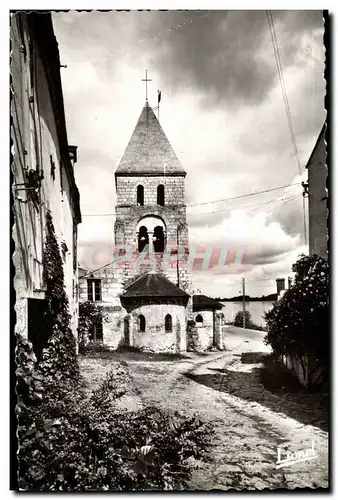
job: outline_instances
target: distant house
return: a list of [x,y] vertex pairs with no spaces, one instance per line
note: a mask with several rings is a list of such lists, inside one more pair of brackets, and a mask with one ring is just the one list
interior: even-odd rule
[[77,225],[81,222],[78,190],[75,181],[73,168],[76,161],[76,146],[68,146],[60,72],[60,62],[57,42],[55,38],[50,14],[19,12],[11,16],[11,113],[12,121],[11,134],[12,144],[13,200],[14,223],[12,234],[15,245],[13,260],[15,268],[14,284],[16,295],[16,332],[28,338],[32,341],[35,352],[39,354],[46,343],[42,323],[47,304],[43,279],[43,251],[45,239],[46,211],[50,210],[63,263],[65,289],[69,300],[72,330],[76,335],[78,311]]
[[327,206],[327,199],[328,197],[326,187],[327,172],[326,161],[325,130],[326,128],[324,123],[316,143],[306,166],[308,170],[308,189],[309,211],[309,255],[317,254],[327,260],[328,231],[327,224],[327,217],[328,213]]

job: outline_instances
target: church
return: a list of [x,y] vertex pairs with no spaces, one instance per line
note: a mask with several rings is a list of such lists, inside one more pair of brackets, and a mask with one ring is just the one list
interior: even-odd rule
[[114,349],[124,346],[131,346],[151,352],[183,352],[192,348],[202,351],[213,348],[224,349],[222,304],[207,296],[193,294],[189,258],[188,226],[186,221],[185,188],[186,173],[168,140],[152,108],[146,100],[135,128],[115,173],[115,185],[117,198],[115,210],[116,218],[114,228],[115,252],[111,263],[95,271],[79,270],[79,291],[80,301],[91,300],[99,303],[103,310],[103,320],[93,328],[92,339]]

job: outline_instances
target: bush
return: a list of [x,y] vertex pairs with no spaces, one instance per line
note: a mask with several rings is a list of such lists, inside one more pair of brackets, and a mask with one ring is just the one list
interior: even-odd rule
[[80,352],[84,352],[90,341],[89,339],[91,331],[95,323],[104,319],[103,314],[102,306],[91,301],[80,301],[79,306],[78,338],[79,344],[79,348]]
[[[264,328],[252,322],[251,315],[250,311],[246,310],[245,309],[244,315],[245,313],[245,327],[249,329],[264,331]],[[243,312],[242,310],[237,312],[234,321],[234,325],[238,327],[243,327]]]
[[189,478],[194,460],[205,456],[208,437],[208,428],[199,420],[193,417],[188,419],[177,413],[172,415],[155,408],[145,408],[140,411],[121,413],[116,404],[129,390],[126,374],[121,367],[117,372],[110,372],[100,387],[92,395],[88,402],[77,391],[69,391],[66,410],[50,418],[46,417],[50,411],[49,400],[44,400],[39,408],[31,410],[30,415],[33,419],[33,424],[28,427],[22,435],[22,450],[24,457],[20,472],[21,480],[21,488],[33,491],[119,491],[180,490],[184,489]]
[[310,356],[326,366],[329,360],[328,348],[329,318],[328,287],[329,283],[328,264],[324,259],[316,255],[310,256],[301,255],[298,261],[293,265],[292,269],[296,274],[293,286],[285,292],[281,299],[275,303],[273,308],[265,314],[268,332],[265,338],[265,343],[270,344],[273,350],[277,355]]

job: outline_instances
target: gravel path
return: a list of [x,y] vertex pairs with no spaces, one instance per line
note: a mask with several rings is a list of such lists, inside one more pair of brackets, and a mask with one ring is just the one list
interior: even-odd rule
[[[292,409],[286,397],[271,393],[263,387],[257,374],[257,364],[241,363],[241,353],[246,352],[262,353],[268,351],[262,341],[264,333],[238,329],[230,329],[228,337],[228,351],[224,353],[211,353],[208,357],[194,358],[177,362],[128,362],[131,376],[138,389],[145,404],[152,404],[165,409],[177,410],[186,414],[197,414],[207,421],[211,421],[215,430],[212,446],[212,460],[208,463],[202,463],[194,470],[190,486],[194,490],[225,490],[231,488],[242,489],[309,488],[328,487],[328,433],[313,425],[304,425],[302,417],[303,408],[301,404],[292,403]],[[277,447],[290,451],[299,451],[310,447],[313,440],[317,459],[299,463],[276,470]]]

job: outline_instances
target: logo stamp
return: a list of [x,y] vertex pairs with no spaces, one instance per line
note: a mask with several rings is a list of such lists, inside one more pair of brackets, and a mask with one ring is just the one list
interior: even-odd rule
[[276,469],[292,465],[297,463],[314,459],[318,457],[315,451],[314,444],[314,440],[311,443],[311,448],[306,449],[293,452],[288,451],[283,449],[279,447],[277,449],[277,456]]

